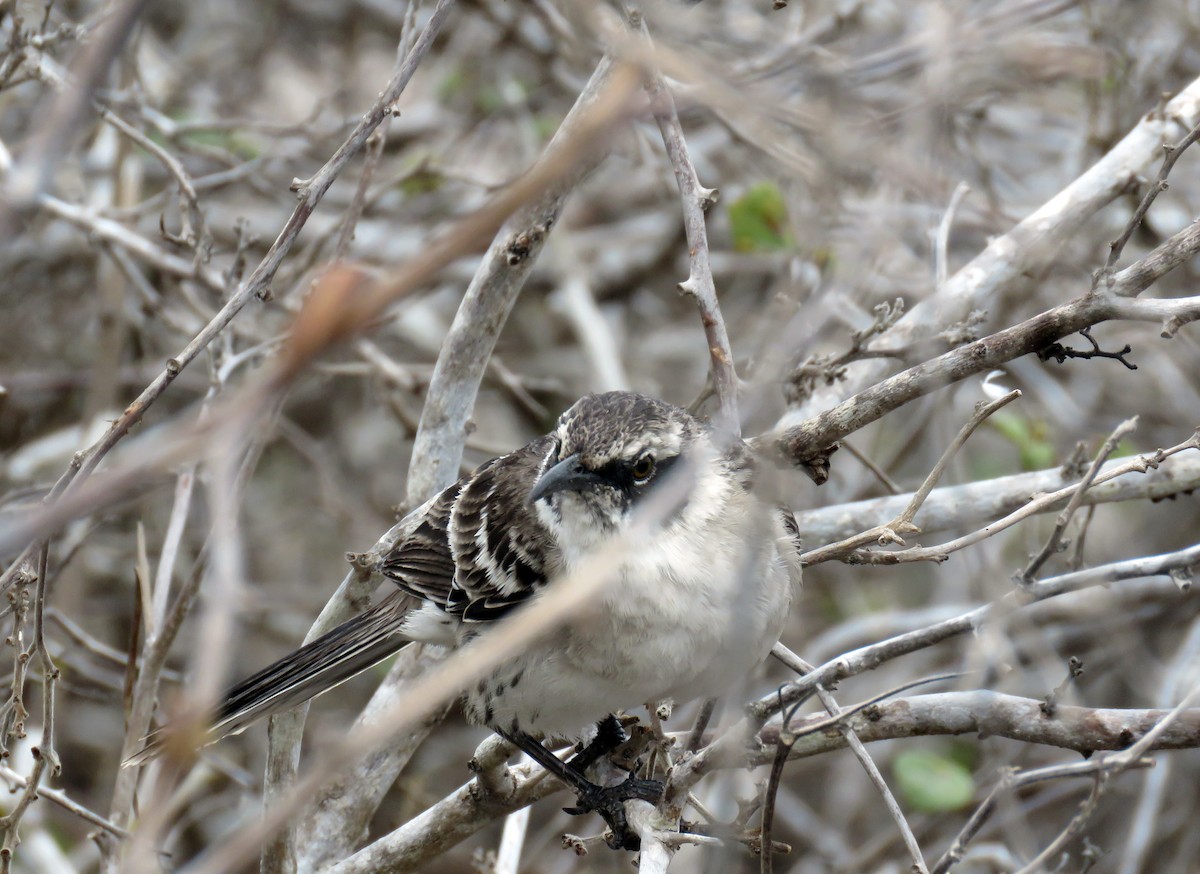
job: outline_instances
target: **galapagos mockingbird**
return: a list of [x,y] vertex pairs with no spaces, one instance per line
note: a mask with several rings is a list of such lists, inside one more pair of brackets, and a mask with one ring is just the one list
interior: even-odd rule
[[232,688],[214,723],[213,738],[235,733],[263,716],[297,706],[384,659],[413,640],[458,647],[515,608],[532,601],[554,578],[570,571],[610,537],[628,527],[639,502],[679,465],[691,475],[686,499],[642,547],[623,556],[588,616],[553,633],[464,693],[462,703],[467,719],[504,735],[581,795],[577,812],[597,811],[612,827],[616,847],[637,845],[625,827],[623,801],[633,798],[657,801],[662,784],[632,778],[615,787],[596,787],[581,774],[602,751],[594,746],[564,764],[537,738],[577,736],[597,722],[611,746],[620,740],[613,712],[670,699],[676,702],[721,695],[765,658],[782,631],[794,583],[800,582],[798,538],[792,513],[763,500],[754,487],[754,463],[744,442],[724,437],[680,407],[634,393],[610,392],[584,397],[562,414],[553,432],[484,465],[409,514],[400,539],[377,566],[398,588],[381,602]]

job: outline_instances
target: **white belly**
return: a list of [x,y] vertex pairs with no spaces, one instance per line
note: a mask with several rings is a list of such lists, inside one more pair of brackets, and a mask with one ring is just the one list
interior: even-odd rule
[[[468,715],[476,721],[539,735],[575,736],[609,713],[669,699],[682,703],[699,697],[718,696],[730,690],[767,655],[783,629],[791,593],[788,572],[771,537],[737,537],[734,532],[702,531],[704,536],[729,538],[728,548],[714,549],[712,542],[696,543],[679,534],[657,538],[655,548],[625,560],[618,576],[600,596],[600,602],[590,614],[498,672],[466,696]],[[755,555],[734,544],[754,543]],[[697,561],[700,555],[717,556],[715,561]]]

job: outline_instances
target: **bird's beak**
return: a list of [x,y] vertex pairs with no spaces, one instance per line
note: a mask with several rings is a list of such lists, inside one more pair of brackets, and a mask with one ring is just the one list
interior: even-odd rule
[[530,491],[529,500],[531,504],[561,491],[577,491],[601,482],[602,478],[595,473],[585,468],[580,464],[578,455],[571,455],[555,464],[544,472]]

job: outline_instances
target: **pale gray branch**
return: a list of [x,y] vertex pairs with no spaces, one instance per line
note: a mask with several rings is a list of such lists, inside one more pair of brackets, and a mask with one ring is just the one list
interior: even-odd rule
[[[915,519],[923,533],[929,534],[957,526],[974,526],[991,519],[1002,517],[1024,506],[1034,496],[1058,491],[1068,482],[1061,467],[934,489],[926,499]],[[1165,460],[1156,468],[1136,477],[1112,477],[1106,476],[1126,463],[1122,460],[1109,461],[1101,468],[1100,475],[1105,481],[1088,489],[1083,498],[1084,505],[1097,505],[1138,499],[1157,500],[1200,488],[1200,453],[1183,453]],[[797,523],[809,548],[843,539],[896,517],[912,499],[914,493],[907,493],[796,512]],[[1065,506],[1067,496],[1038,508],[1040,512],[1054,512]]]
[[[415,505],[452,484],[458,477],[471,414],[479,385],[501,330],[571,191],[606,157],[606,149],[593,150],[537,198],[515,211],[496,234],[465,294],[443,345],[427,393],[414,446],[407,488],[409,505]],[[614,71],[613,59],[604,57],[539,161],[550,163],[573,141],[572,135],[603,92]]]
[[[1122,193],[1162,154],[1162,143],[1182,136],[1200,120],[1200,78],[1185,86],[1160,112],[1151,112],[1099,161],[1006,234],[991,241],[986,249],[952,276],[941,288],[915,306],[888,333],[880,347],[903,348],[967,317],[974,310],[984,308],[1027,284],[1030,276],[1038,276],[1052,265],[1061,246],[1072,237],[1086,220]],[[788,412],[773,429],[778,434],[876,382],[886,371],[887,361],[869,360],[851,365],[844,380],[819,392],[802,405]]]

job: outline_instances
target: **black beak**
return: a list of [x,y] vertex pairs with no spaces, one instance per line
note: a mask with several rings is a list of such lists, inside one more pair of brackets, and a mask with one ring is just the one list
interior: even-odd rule
[[531,504],[561,491],[577,491],[603,481],[601,477],[580,464],[578,455],[572,455],[555,464],[544,472],[530,491],[529,500]]

